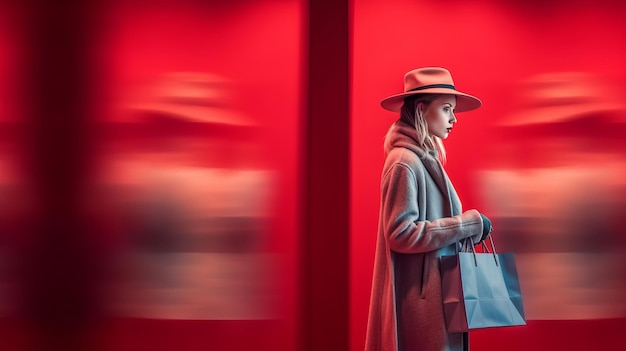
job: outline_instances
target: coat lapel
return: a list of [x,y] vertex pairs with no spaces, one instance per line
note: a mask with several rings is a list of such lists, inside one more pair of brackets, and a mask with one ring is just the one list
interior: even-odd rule
[[422,161],[427,171],[431,176],[437,185],[443,196],[443,198],[448,200],[446,204],[445,200],[443,206],[448,207],[448,212],[452,213],[452,205],[450,197],[450,193],[444,172],[442,167],[438,160],[428,154],[426,154],[422,157]]
[[439,162],[434,158],[428,155],[424,155],[422,159],[424,165],[426,169],[431,176],[434,180],[444,196],[444,197],[448,197],[448,191],[444,176],[443,171]]
[[415,153],[421,160],[427,171],[433,179],[442,194],[443,198],[449,200],[446,205],[444,200],[444,206],[448,207],[448,209],[452,214],[452,205],[450,199],[450,193],[446,179],[445,173],[440,163],[437,159],[436,155],[433,155],[422,148],[418,146],[417,135],[416,128],[399,119],[392,127],[387,134],[385,144],[386,152],[395,147],[403,147]]

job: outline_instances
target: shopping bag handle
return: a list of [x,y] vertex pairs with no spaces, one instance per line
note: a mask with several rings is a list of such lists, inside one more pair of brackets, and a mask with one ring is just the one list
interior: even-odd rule
[[[500,266],[499,265],[496,255],[497,257],[495,246],[493,239],[490,234],[487,239],[480,241],[484,251],[493,255],[496,266]],[[468,245],[473,254],[475,265],[476,267],[477,265],[476,251],[474,246],[471,241],[471,238],[464,238],[461,243],[461,252],[471,252],[467,250]],[[491,253],[484,242],[488,239],[490,243],[491,249]],[[459,252],[458,249],[458,245],[455,245],[455,251]]]

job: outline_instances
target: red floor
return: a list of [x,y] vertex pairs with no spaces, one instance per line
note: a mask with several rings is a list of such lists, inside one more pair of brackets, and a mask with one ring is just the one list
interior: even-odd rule
[[[197,350],[224,351],[248,350],[263,351],[292,351],[293,337],[284,335],[285,326],[275,321],[188,321],[125,319],[111,320],[82,334],[79,330],[70,330],[65,338],[55,335],[47,337],[40,335],[36,337],[23,326],[14,321],[0,320],[0,350],[13,351],[44,351],[52,350],[75,351],[140,351],[144,350],[157,351],[193,351]],[[529,321],[527,326],[506,328],[489,329],[471,332],[471,351],[564,350],[571,351],[586,350],[593,351],[616,350],[626,350],[626,318],[606,320]],[[76,335],[85,335],[82,340]]]

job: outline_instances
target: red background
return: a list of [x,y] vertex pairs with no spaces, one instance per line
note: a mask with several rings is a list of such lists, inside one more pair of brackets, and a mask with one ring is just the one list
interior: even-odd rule
[[[396,116],[379,108],[379,99],[402,90],[402,75],[412,68],[434,65],[451,69],[458,88],[480,97],[485,106],[476,112],[459,115],[458,127],[446,144],[449,158],[446,168],[467,209],[483,207],[470,174],[491,161],[482,157],[498,146],[491,134],[493,123],[515,108],[514,88],[521,79],[535,74],[557,71],[583,71],[610,77],[622,90],[626,84],[626,9],[619,0],[481,1],[354,0],[350,2],[282,0],[192,1],[49,1],[1,2],[0,49],[0,80],[3,151],[13,157],[37,206],[3,212],[2,249],[32,275],[20,279],[29,295],[18,298],[24,310],[4,315],[0,327],[1,349],[152,350],[362,350],[366,328],[379,201],[379,177],[383,160],[382,139]],[[280,173],[272,249],[284,255],[280,321],[194,321],[103,318],[91,309],[95,295],[88,287],[93,278],[86,278],[74,268],[90,260],[78,255],[67,263],[54,263],[80,241],[83,230],[65,223],[83,223],[81,212],[66,195],[81,197],[80,185],[96,174],[99,157],[95,146],[101,136],[95,126],[113,112],[124,87],[152,75],[172,71],[213,71],[236,82],[235,109],[266,126],[261,138],[271,150],[269,161]],[[483,350],[610,349],[618,346],[626,321],[622,320],[530,321],[527,327],[481,331],[472,334],[472,347]],[[60,271],[67,274],[65,285],[47,277]],[[72,296],[87,297],[84,309],[73,304]],[[73,329],[76,320],[90,321],[81,329]],[[75,306],[50,312],[48,306]]]

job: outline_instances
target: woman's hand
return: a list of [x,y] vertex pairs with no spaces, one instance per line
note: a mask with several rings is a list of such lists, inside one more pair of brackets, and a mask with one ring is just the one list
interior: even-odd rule
[[479,242],[485,240],[490,234],[493,229],[491,221],[484,215],[480,212],[481,219],[482,217],[483,229],[481,238]]

